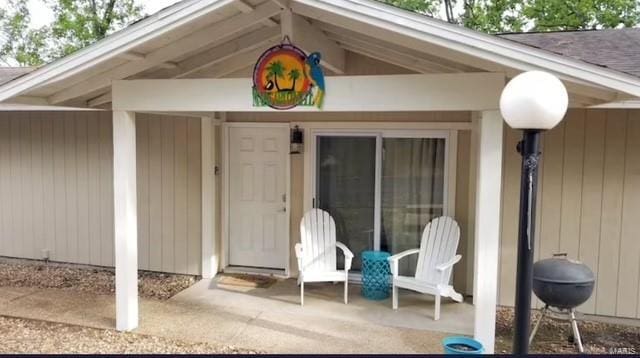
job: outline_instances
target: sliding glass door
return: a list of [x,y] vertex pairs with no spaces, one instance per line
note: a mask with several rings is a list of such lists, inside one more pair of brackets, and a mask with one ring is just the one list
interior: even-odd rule
[[[375,199],[376,137],[362,136],[318,136],[317,141],[317,158],[316,162],[317,184],[317,194],[315,200],[315,207],[328,211],[336,221],[336,232],[337,240],[348,246],[354,253],[363,251],[374,247],[374,219]],[[355,256],[352,264],[353,270],[360,270],[360,256]],[[339,254],[339,266],[342,266],[343,257]]]
[[[409,249],[419,247],[422,231],[427,223],[435,217],[447,214],[448,166],[448,132],[414,132],[382,131],[378,133],[320,133],[315,135],[315,175],[314,206],[330,212],[336,222],[337,240],[346,244],[355,254],[353,270],[360,270],[360,253],[365,250],[384,250],[393,254]],[[412,275],[416,257],[402,261],[401,273]]]

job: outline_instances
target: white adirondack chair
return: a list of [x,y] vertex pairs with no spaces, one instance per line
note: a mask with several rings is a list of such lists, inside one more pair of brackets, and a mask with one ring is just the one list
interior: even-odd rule
[[[460,234],[459,226],[453,218],[443,216],[432,220],[424,229],[419,249],[411,249],[389,257],[390,267],[393,278],[392,307],[397,310],[398,304],[398,288],[403,288],[435,296],[435,307],[434,320],[438,320],[440,316],[440,309],[441,297],[449,297],[458,302],[462,302],[463,298],[461,294],[457,293],[449,283],[453,265],[461,259],[462,255],[456,255]],[[414,277],[399,275],[398,266],[400,259],[415,254],[419,254]]]
[[[336,241],[336,231],[335,222],[328,212],[318,209],[313,209],[304,214],[300,224],[301,242],[296,244],[295,249],[299,271],[298,282],[300,286],[301,304],[304,305],[304,282],[344,282],[344,303],[348,303],[348,273],[351,267],[353,253],[343,244]],[[336,248],[340,248],[345,256],[345,270],[337,270],[337,252]]]

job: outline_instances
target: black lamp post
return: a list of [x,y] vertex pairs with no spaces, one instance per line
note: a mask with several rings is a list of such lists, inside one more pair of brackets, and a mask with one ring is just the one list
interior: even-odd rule
[[548,73],[539,71],[532,71],[523,73],[515,77],[505,86],[500,99],[500,110],[503,117],[510,127],[523,130],[523,139],[519,143],[517,149],[522,156],[522,164],[518,242],[518,251],[516,281],[515,314],[513,349],[513,354],[527,354],[529,347],[529,334],[533,268],[534,236],[538,171],[538,165],[541,154],[539,147],[541,132],[552,128],[560,122],[565,115],[568,105],[568,96],[565,87],[558,78]]

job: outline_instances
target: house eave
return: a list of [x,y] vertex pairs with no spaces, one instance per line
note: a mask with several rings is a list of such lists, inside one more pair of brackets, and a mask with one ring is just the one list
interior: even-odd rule
[[423,40],[511,68],[516,72],[534,70],[545,70],[569,81],[582,82],[635,96],[640,96],[640,78],[559,55],[455,25],[373,1],[365,0],[295,0],[292,4],[294,10],[308,14],[310,8],[326,12],[337,13],[352,20],[372,23],[403,35]]
[[45,85],[63,80],[104,61],[115,58],[124,54],[147,41],[162,35],[195,19],[231,4],[236,0],[215,0],[195,1],[191,0],[182,2],[167,8],[101,40],[72,54],[41,67],[28,74],[0,86],[0,102]]

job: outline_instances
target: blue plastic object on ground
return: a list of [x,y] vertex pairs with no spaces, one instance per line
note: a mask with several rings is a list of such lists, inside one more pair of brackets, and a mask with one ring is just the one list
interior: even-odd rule
[[390,255],[388,252],[380,251],[365,251],[361,253],[362,263],[362,294],[365,298],[373,300],[381,300],[389,297],[390,272],[388,260],[387,260]]
[[458,336],[448,337],[443,340],[444,353],[447,354],[484,354],[484,348],[480,342],[474,339],[468,337]]

